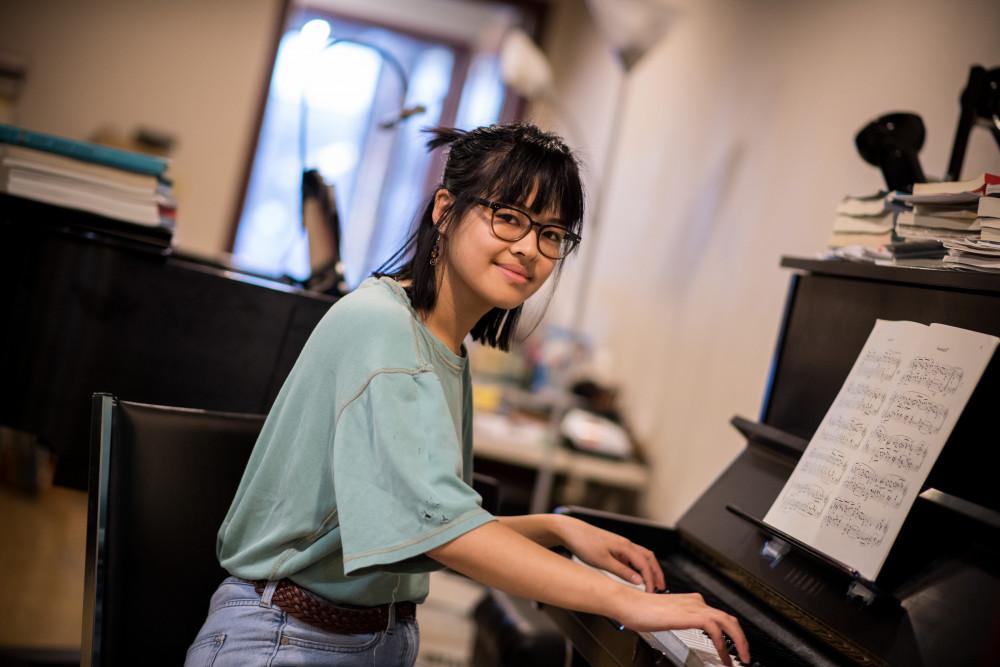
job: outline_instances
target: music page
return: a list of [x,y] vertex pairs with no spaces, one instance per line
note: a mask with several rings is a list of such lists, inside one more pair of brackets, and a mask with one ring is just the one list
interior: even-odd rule
[[925,325],[913,322],[878,320],[842,387],[764,521],[854,569],[867,579],[875,580],[907,514],[1000,340],[996,337],[941,324]]

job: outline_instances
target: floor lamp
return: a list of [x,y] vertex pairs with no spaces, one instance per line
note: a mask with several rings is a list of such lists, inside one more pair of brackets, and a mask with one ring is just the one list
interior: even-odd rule
[[[592,209],[597,213],[592,218],[581,260],[582,270],[572,317],[572,331],[581,332],[595,248],[597,242],[603,202],[616,153],[628,76],[635,64],[665,35],[677,12],[654,0],[587,0],[590,10],[600,30],[611,45],[624,71],[615,100],[604,165]],[[501,74],[506,85],[524,98],[545,102],[552,107],[579,141],[583,137],[571,112],[562,105],[553,93],[553,72],[546,56],[523,31],[516,29],[508,33],[501,47]],[[550,422],[551,439],[540,460],[532,493],[530,511],[534,513],[547,511],[554,481],[555,444],[560,436],[560,422],[567,405],[554,406]]]
[[587,0],[587,5],[598,29],[609,43],[623,70],[614,103],[604,157],[604,165],[593,203],[594,216],[586,233],[587,241],[582,247],[581,270],[571,324],[573,331],[581,331],[584,323],[594,260],[604,216],[605,199],[618,151],[622,117],[628,90],[629,75],[635,66],[666,34],[679,15],[678,10],[657,0]]

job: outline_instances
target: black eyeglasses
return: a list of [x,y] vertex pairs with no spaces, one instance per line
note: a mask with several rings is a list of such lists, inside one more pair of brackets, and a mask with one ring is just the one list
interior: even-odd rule
[[542,224],[535,221],[527,212],[513,206],[473,196],[472,201],[491,209],[491,230],[496,237],[502,240],[511,242],[518,241],[527,236],[534,227],[538,228],[536,239],[539,252],[546,257],[556,260],[562,259],[569,255],[581,240],[580,236],[571,232],[561,225],[555,224]]

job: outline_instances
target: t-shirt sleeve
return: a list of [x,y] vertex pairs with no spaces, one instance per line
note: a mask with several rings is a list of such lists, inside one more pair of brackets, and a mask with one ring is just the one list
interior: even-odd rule
[[370,567],[399,572],[435,570],[435,563],[422,555],[495,518],[481,507],[481,496],[462,478],[463,464],[462,446],[441,384],[434,372],[387,372],[378,373],[360,394],[341,411],[334,438],[333,475],[346,574],[355,574]]

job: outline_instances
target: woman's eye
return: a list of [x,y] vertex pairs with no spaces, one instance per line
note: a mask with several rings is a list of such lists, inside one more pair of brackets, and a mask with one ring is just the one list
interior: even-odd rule
[[545,239],[554,243],[561,244],[565,237],[565,233],[560,231],[554,230],[546,230],[543,232],[543,236]]
[[505,224],[516,226],[520,226],[520,221],[515,215],[498,212],[495,217],[496,219]]

